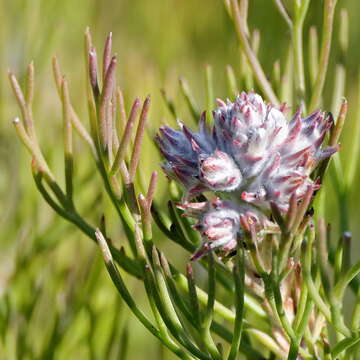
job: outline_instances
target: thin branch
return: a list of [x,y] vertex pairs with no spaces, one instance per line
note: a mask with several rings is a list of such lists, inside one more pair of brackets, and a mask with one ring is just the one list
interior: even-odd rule
[[126,123],[125,129],[122,137],[120,143],[114,162],[110,173],[110,177],[114,176],[120,168],[122,163],[124,160],[128,146],[131,140],[132,129],[133,129],[138,112],[140,106],[140,102],[139,98],[136,98],[132,106],[128,120]]
[[235,26],[238,38],[241,46],[252,69],[256,80],[259,86],[263,92],[274,106],[279,106],[279,101],[269,81],[268,81],[259,61],[250,45],[248,38],[246,34],[246,30],[244,20],[244,14],[240,13],[239,5],[236,0],[230,0],[234,21]]
[[101,144],[104,149],[108,149],[109,142],[112,141],[112,134],[109,134],[110,130],[108,127],[108,123],[107,119],[108,115],[108,109],[111,105],[111,101],[114,87],[115,87],[115,71],[117,63],[115,55],[110,61],[104,81],[103,88],[101,93],[99,110],[99,114],[98,116],[99,120],[100,136]]
[[324,86],[327,73],[331,47],[332,36],[334,17],[335,7],[338,0],[325,0],[324,9],[324,18],[322,36],[320,57],[319,66],[319,71],[316,79],[314,88],[310,103],[309,110],[312,111],[319,106],[322,93]]
[[281,0],[273,0],[273,1],[279,12],[287,24],[290,30],[291,31],[292,31],[293,25],[292,21],[284,5]]
[[310,83],[313,88],[314,86],[318,72],[319,53],[318,34],[317,30],[315,26],[311,26],[309,32],[308,52],[309,56],[309,67]]
[[139,121],[139,122],[135,138],[129,171],[130,182],[133,182],[137,168],[138,164],[139,164],[141,148],[144,136],[145,126],[147,121],[148,113],[150,105],[150,95],[145,100],[143,106]]
[[296,96],[299,102],[305,112],[305,94],[306,90],[305,85],[304,60],[303,55],[303,26],[306,14],[309,6],[310,0],[303,0],[300,5],[296,6],[295,12],[295,16],[293,29],[294,57],[294,69],[296,89]]
[[63,126],[64,148],[65,173],[66,189],[66,194],[70,202],[72,202],[73,192],[73,149],[72,134],[71,111],[70,99],[69,94],[67,80],[63,78],[61,90],[62,90],[61,96],[63,111]]

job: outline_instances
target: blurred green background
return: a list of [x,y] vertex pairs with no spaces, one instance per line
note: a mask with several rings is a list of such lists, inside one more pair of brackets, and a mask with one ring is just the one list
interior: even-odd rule
[[[134,96],[152,95],[152,107],[150,117],[150,131],[154,132],[159,125],[170,118],[160,94],[160,89],[164,87],[175,100],[183,121],[193,124],[179,92],[178,79],[183,74],[189,81],[201,108],[205,108],[204,64],[212,64],[214,73],[215,97],[224,97],[226,92],[224,67],[229,64],[239,73],[239,55],[236,35],[221,0],[178,1],[174,0],[121,0],[115,1],[77,0],[0,0],[0,204],[1,208],[0,263],[0,359],[54,358],[59,359],[124,359],[128,348],[128,359],[174,359],[173,355],[163,350],[156,340],[137,323],[122,304],[106,273],[96,248],[75,228],[56,216],[38,195],[31,176],[30,157],[18,140],[10,120],[20,114],[7,81],[7,69],[11,69],[22,79],[28,63],[34,59],[36,74],[36,88],[34,110],[35,123],[42,147],[60,183],[63,177],[61,126],[61,109],[51,72],[51,55],[56,54],[69,82],[72,101],[84,124],[88,125],[85,95],[83,36],[85,28],[89,25],[100,58],[103,42],[108,32],[113,31],[114,50],[118,55],[119,68],[117,75],[125,95],[127,110]],[[96,172],[88,150],[79,138],[75,137],[76,200],[81,210],[95,226],[105,211],[110,234],[120,243],[125,243],[120,226],[99,186],[101,181]],[[251,29],[257,28],[261,31],[260,58],[269,77],[275,60],[283,61],[289,36],[286,26],[270,0],[251,0],[249,22]],[[356,117],[358,63],[360,58],[360,29],[358,22],[360,4],[358,0],[338,0],[338,9],[347,8],[350,20],[350,38],[347,62],[347,97],[351,106],[342,141],[341,156],[346,170],[346,159],[351,156],[353,129]],[[355,245],[354,260],[359,258],[359,247],[356,243],[360,235],[359,194],[358,190],[359,174],[358,170],[349,203],[351,228]],[[159,169],[160,160],[151,142],[146,141],[140,168],[146,176],[155,168]],[[337,237],[338,212],[331,182],[328,180],[326,198],[326,218],[334,224],[334,238]],[[321,0],[312,0],[304,34],[304,45],[306,50],[309,24],[315,24],[321,32]],[[142,293],[142,285],[129,278],[135,298],[146,308],[146,301]],[[333,74],[330,70],[325,90],[324,109],[330,108]],[[181,267],[188,255],[176,249],[176,256],[169,250],[169,256]],[[159,202],[167,200],[161,185],[156,197]],[[332,66],[336,60],[336,46],[331,58]],[[165,252],[174,245],[161,244]]]

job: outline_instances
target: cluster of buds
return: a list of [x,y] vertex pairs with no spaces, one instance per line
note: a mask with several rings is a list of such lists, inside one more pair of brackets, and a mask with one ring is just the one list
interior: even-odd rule
[[[310,187],[313,191],[319,189],[319,183],[312,180],[310,176],[320,161],[330,156],[337,151],[337,146],[322,148],[324,139],[333,122],[331,116],[326,116],[324,112],[316,111],[307,117],[302,118],[300,109],[289,122],[284,115],[286,108],[284,104],[278,108],[266,103],[257,93],[240,93],[234,102],[218,100],[219,107],[213,112],[214,124],[210,130],[206,127],[204,113],[201,117],[198,132],[193,132],[180,122],[180,130],[175,130],[165,126],[160,128],[160,134],[157,139],[161,152],[167,161],[162,166],[167,175],[183,185],[185,189],[185,195],[181,206],[187,215],[196,217],[198,222],[195,226],[200,232],[205,242],[193,258],[198,258],[209,250],[221,247],[225,251],[231,251],[236,245],[236,238],[241,231],[241,218],[250,219],[259,231],[267,227],[272,203],[285,214],[288,210],[291,196],[300,202]],[[222,201],[218,199],[203,203],[190,203],[191,199],[206,191],[213,191],[219,196],[225,193],[228,200]]]

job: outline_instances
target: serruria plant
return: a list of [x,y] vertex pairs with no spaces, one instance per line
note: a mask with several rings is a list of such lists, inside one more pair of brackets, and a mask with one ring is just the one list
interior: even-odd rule
[[[288,55],[282,72],[278,61],[274,65],[274,75],[271,81],[266,77],[257,55],[259,31],[250,32],[247,22],[248,0],[228,0],[225,6],[234,23],[239,42],[242,62],[241,74],[238,78],[230,66],[226,68],[229,101],[214,104],[211,66],[206,68],[207,112],[201,114],[185,78],[180,79],[180,89],[199,128],[192,132],[178,117],[179,112],[165,90],[161,92],[169,111],[177,121],[179,130],[163,125],[155,139],[164,158],[163,168],[169,179],[169,200],[167,210],[154,198],[158,175],[154,170],[144,193],[144,180],[138,166],[150,105],[149,96],[142,103],[136,98],[127,117],[122,92],[116,82],[116,57],[112,56],[112,35],[106,39],[101,72],[89,31],[85,35],[87,85],[86,94],[90,132],[81,121],[71,103],[67,80],[63,77],[57,59],[53,57],[53,72],[58,94],[62,104],[65,172],[65,191],[58,183],[38,143],[33,120],[34,65],[28,67],[25,93],[13,73],[8,75],[23,118],[15,118],[14,124],[20,139],[31,153],[33,174],[36,186],[47,203],[61,216],[74,224],[101,247],[106,267],[117,290],[138,320],[165,346],[182,359],[337,359],[357,359],[360,324],[360,299],[357,295],[351,325],[345,321],[343,307],[345,290],[350,287],[358,295],[360,287],[356,277],[360,269],[360,263],[351,264],[346,201],[358,159],[358,148],[354,148],[349,175],[344,176],[338,154],[340,136],[347,112],[347,101],[338,102],[344,92],[344,63],[338,62],[335,73],[334,100],[335,115],[319,111],[329,62],[336,0],[324,0],[324,17],[320,53],[317,49],[317,34],[315,28],[310,30],[309,69],[305,72],[302,38],[304,20],[310,4],[310,0],[296,0],[291,16],[281,0],[273,1],[288,26],[291,37]],[[104,222],[94,228],[78,211],[73,194],[73,128],[89,146],[104,187],[119,217],[130,251],[116,247],[106,232]],[[340,240],[335,248],[328,240],[330,236],[323,216],[321,195],[325,192],[324,178],[329,166],[338,185],[337,194],[342,211]],[[155,225],[164,238],[188,251],[190,260],[184,272],[173,265],[153,241],[153,232]],[[129,290],[119,268],[141,280],[151,308],[152,318],[141,309]],[[340,61],[345,60],[347,16],[343,9],[340,19]],[[194,266],[206,274],[206,292],[196,283]],[[279,99],[300,107],[290,119],[291,106],[280,103]],[[121,136],[117,130],[119,118],[122,122]],[[136,133],[132,134],[138,117]]]
[[181,183],[185,189],[184,201],[206,191],[211,191],[220,194],[225,194],[228,200],[222,202],[217,199],[201,203],[186,203],[179,205],[189,213],[200,219],[196,226],[206,240],[203,246],[193,257],[196,258],[206,253],[206,249],[210,250],[222,246],[229,252],[236,247],[236,239],[241,229],[240,222],[252,221],[259,231],[277,227],[267,218],[272,207],[277,207],[280,212],[287,213],[291,203],[300,203],[306,194],[319,189],[320,185],[311,179],[311,175],[322,160],[326,159],[337,150],[337,146],[321,148],[327,132],[333,124],[331,115],[318,111],[303,119],[299,110],[290,122],[284,117],[285,103],[278,109],[264,102],[260,96],[254,93],[247,94],[243,92],[236,98],[234,103],[218,100],[219,106],[214,112],[214,126],[210,129],[206,129],[205,114],[200,118],[199,132],[193,132],[180,123],[181,131],[177,131],[167,127],[160,128],[162,136],[157,138],[162,153],[167,160],[163,167],[168,176]]

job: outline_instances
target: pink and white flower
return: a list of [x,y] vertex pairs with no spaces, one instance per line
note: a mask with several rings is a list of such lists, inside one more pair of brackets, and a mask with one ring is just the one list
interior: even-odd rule
[[184,215],[192,217],[198,220],[194,226],[200,233],[204,241],[201,247],[192,256],[193,261],[203,256],[213,249],[221,248],[225,252],[230,251],[236,247],[237,241],[240,231],[241,221],[240,216],[251,222],[259,229],[265,227],[268,221],[264,215],[255,208],[247,205],[237,204],[229,200],[221,200],[217,196],[209,201],[198,203],[192,203],[178,204],[178,207],[184,210]]
[[213,190],[219,196],[226,193],[226,198],[231,200],[231,206],[227,206],[226,217],[221,209],[215,211],[218,223],[211,224],[213,220],[208,220],[208,213],[202,212],[204,218],[198,222],[202,225],[206,218],[209,231],[201,233],[206,243],[210,244],[208,249],[234,243],[235,233],[240,230],[239,219],[240,215],[249,211],[255,211],[265,216],[269,215],[271,202],[275,203],[280,210],[286,213],[289,207],[290,196],[295,195],[297,200],[301,200],[309,186],[316,190],[319,186],[310,176],[320,161],[337,151],[337,147],[322,147],[326,134],[332,125],[332,118],[321,111],[316,111],[303,119],[300,109],[289,122],[284,115],[284,106],[277,108],[264,102],[260,95],[253,92],[247,93],[242,92],[234,102],[218,100],[219,106],[213,113],[214,124],[210,130],[205,125],[205,115],[201,117],[198,132],[193,132],[181,123],[180,130],[174,130],[168,127],[162,127],[157,138],[160,149],[166,160],[162,167],[167,175],[182,184],[185,189],[184,201],[188,207],[187,202],[200,193]]

